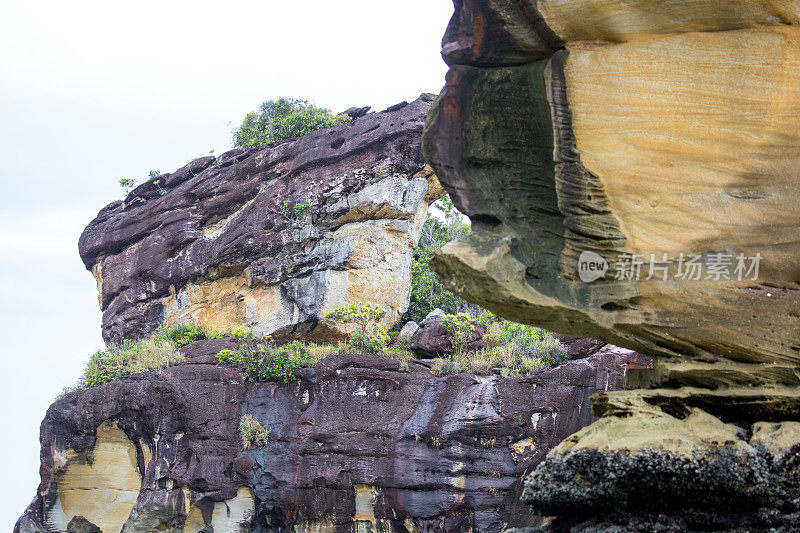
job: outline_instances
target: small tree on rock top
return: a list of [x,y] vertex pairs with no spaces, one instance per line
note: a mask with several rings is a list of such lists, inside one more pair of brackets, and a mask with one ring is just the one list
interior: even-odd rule
[[455,354],[464,354],[473,336],[475,329],[472,319],[467,313],[459,313],[457,314],[448,314],[443,317],[442,324],[447,333]]
[[387,311],[384,307],[372,303],[360,301],[343,305],[325,314],[326,321],[347,325],[355,325],[357,330],[349,335],[349,344],[354,350],[375,353],[380,351],[385,347],[389,340],[388,332],[377,323],[385,316]]
[[234,132],[234,143],[237,148],[253,148],[284,139],[301,136],[313,131],[343,124],[350,122],[350,117],[346,115],[339,115],[335,116],[326,108],[317,107],[305,100],[289,98],[280,98],[263,102],[257,112],[248,113],[241,124]]

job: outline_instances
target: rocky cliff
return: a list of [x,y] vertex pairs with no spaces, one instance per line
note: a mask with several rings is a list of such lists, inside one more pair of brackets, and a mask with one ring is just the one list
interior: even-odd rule
[[218,157],[209,156],[194,160],[175,172],[150,179],[119,201],[106,206],[83,232],[79,244],[81,258],[96,278],[103,317],[103,337],[110,342],[144,336],[163,324],[197,323],[221,330],[244,324],[257,333],[320,339],[334,339],[340,332],[318,324],[323,313],[348,301],[366,300],[388,308],[384,326],[392,324],[408,306],[411,261],[428,205],[441,194],[440,186],[421,158],[420,136],[433,96],[424,95],[414,102],[400,104],[380,113],[355,112],[351,123],[256,149],[230,151]]
[[[599,395],[593,408],[602,419],[561,444],[530,479],[526,497],[538,511],[568,519],[580,514],[629,513],[618,521],[606,515],[605,527],[673,530],[786,527],[797,513],[800,400],[800,215],[795,207],[800,193],[800,8],[796,2],[679,0],[674,2],[653,1],[542,0],[535,2],[455,0],[455,13],[443,41],[443,56],[450,65],[447,84],[431,112],[423,140],[425,155],[458,207],[473,219],[473,235],[445,248],[431,265],[461,295],[509,318],[568,334],[595,337],[660,356],[653,371],[641,372],[632,383],[640,389]],[[586,531],[603,530],[599,521],[588,521]]]
[[[471,300],[502,311],[507,316],[568,334],[605,338],[649,352],[726,356],[743,362],[800,362],[800,266],[800,215],[794,207],[800,191],[800,128],[800,9],[794,2],[681,0],[677,2],[639,1],[539,1],[525,9],[526,2],[457,0],[456,13],[445,36],[443,55],[452,66],[445,89],[431,114],[425,139],[425,153],[459,208],[473,219],[473,236],[444,250],[435,268]],[[606,275],[588,284],[581,279],[578,259],[586,252],[594,253]]]
[[[523,487],[519,478],[539,463],[550,448],[591,421],[589,395],[621,387],[628,361],[637,361],[637,353],[609,347],[588,358],[521,378],[463,375],[436,377],[419,362],[402,369],[398,361],[369,356],[337,356],[299,372],[296,382],[247,384],[237,371],[217,366],[215,354],[236,344],[232,339],[194,342],[183,349],[187,364],[156,373],[137,374],[92,389],[71,393],[51,406],[41,427],[41,482],[37,496],[16,526],[15,533],[70,531],[139,532],[240,532],[244,531],[365,532],[501,531],[506,525],[536,525],[536,518],[518,500]],[[252,415],[270,432],[265,446],[244,448],[238,429],[241,415]]]

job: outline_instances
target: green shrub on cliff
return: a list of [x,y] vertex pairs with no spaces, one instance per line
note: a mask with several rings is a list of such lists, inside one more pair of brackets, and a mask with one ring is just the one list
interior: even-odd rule
[[329,109],[317,107],[304,100],[288,98],[280,98],[263,102],[257,112],[248,113],[241,124],[234,132],[234,145],[238,148],[253,148],[284,139],[302,136],[313,131],[346,123],[351,119],[346,115],[334,116]]
[[222,338],[229,334],[221,332],[214,332],[203,326],[202,325],[175,325],[166,327],[160,330],[157,334],[173,342],[179,347],[187,345],[199,340]]
[[158,371],[181,363],[184,359],[177,350],[178,345],[162,333],[158,333],[149,338],[137,341],[125,339],[122,344],[98,351],[91,356],[83,375],[79,380],[78,385],[79,389],[94,387],[134,373],[153,371]]
[[567,353],[566,348],[550,333],[545,330],[531,326],[512,322],[494,317],[496,319],[488,323],[486,336],[484,338],[484,346],[489,349],[494,345],[507,346],[522,358],[534,358],[542,361],[545,366],[560,364],[566,359]]
[[236,332],[227,333],[215,332],[202,326],[192,325],[175,325],[160,328],[148,338],[136,340],[126,339],[119,345],[113,345],[103,350],[99,350],[90,356],[89,360],[76,386],[65,388],[58,398],[68,393],[96,386],[136,373],[162,370],[182,363],[185,359],[179,352],[178,348],[199,340],[220,338],[230,334],[235,336]]
[[239,429],[242,441],[242,445],[244,449],[249,449],[251,446],[256,447],[263,447],[268,444],[269,432],[255,417],[249,414],[244,414],[240,420]]
[[245,376],[248,381],[255,382],[278,381],[287,383],[296,380],[295,372],[300,369],[312,366],[318,361],[310,352],[307,346],[297,340],[281,346],[276,346],[268,337],[258,338],[250,335],[239,339],[240,346],[238,350],[222,350],[217,356],[218,362],[222,365],[236,368]]
[[567,355],[566,348],[549,332],[534,327],[503,320],[487,311],[475,320],[488,328],[483,339],[485,348],[467,354],[453,339],[451,331],[457,329],[456,324],[462,324],[461,334],[464,339],[471,335],[471,331],[462,326],[468,322],[466,315],[459,321],[456,317],[450,318],[451,326],[444,325],[457,352],[450,357],[439,361],[431,368],[436,375],[443,375],[463,373],[488,374],[497,373],[504,377],[523,375],[564,362]]
[[472,318],[465,313],[459,313],[455,315],[451,314],[446,314],[442,320],[442,325],[446,331],[451,344],[455,352],[458,354],[464,353],[473,337],[475,330]]
[[385,348],[390,339],[385,329],[377,323],[385,316],[387,311],[384,307],[372,303],[359,301],[343,305],[325,314],[325,321],[346,325],[354,325],[357,329],[349,334],[349,343],[352,349],[356,352],[379,353]]

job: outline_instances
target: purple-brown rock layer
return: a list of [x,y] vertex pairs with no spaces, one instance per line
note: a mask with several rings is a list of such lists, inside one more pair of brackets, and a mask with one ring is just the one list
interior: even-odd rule
[[[112,472],[130,471],[140,477],[140,487],[113,523],[133,532],[185,526],[187,532],[214,524],[215,531],[287,531],[297,525],[305,531],[345,532],[369,525],[387,531],[456,531],[499,532],[507,525],[536,525],[528,507],[519,503],[522,476],[536,466],[553,446],[593,420],[588,399],[595,392],[621,388],[627,363],[637,355],[626,350],[608,348],[590,357],[521,378],[467,375],[435,376],[424,366],[412,362],[405,371],[397,361],[371,356],[336,356],[300,372],[295,383],[246,384],[237,371],[212,365],[216,351],[234,346],[231,340],[199,341],[183,349],[188,362],[156,374],[139,374],[84,391],[71,393],[51,406],[41,427],[41,482],[37,496],[17,525],[17,533],[56,531],[80,510],[89,522],[96,523],[105,494],[112,493],[116,502],[131,491],[93,472],[93,490],[85,495],[91,503],[78,501],[74,493],[88,459],[106,457]],[[241,415],[251,414],[270,432],[267,446],[244,450],[238,430]],[[127,452],[109,456],[112,444]]]
[[357,115],[350,123],[255,149],[229,151],[217,158],[209,156],[194,160],[175,172],[151,179],[133,190],[126,199],[106,206],[83,232],[78,245],[83,262],[96,276],[103,315],[103,336],[109,343],[144,336],[163,324],[194,322],[222,330],[243,325],[260,334],[325,338],[341,337],[340,332],[319,325],[323,313],[348,301],[366,300],[387,307],[386,325],[390,325],[409,305],[411,255],[417,242],[428,204],[442,193],[435,178],[425,166],[420,147],[422,129],[433,95],[424,95],[412,103],[394,106],[385,112]]

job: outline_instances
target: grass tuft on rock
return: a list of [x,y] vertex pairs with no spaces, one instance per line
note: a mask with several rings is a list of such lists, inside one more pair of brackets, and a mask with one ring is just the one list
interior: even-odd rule
[[251,447],[263,447],[268,444],[269,436],[269,432],[253,415],[246,414],[241,417],[239,427],[243,449],[248,449]]
[[[552,334],[540,329],[499,319],[493,316],[478,318],[488,327],[484,339],[484,348],[473,352],[465,352],[465,343],[453,342],[457,350],[452,356],[436,362],[431,369],[435,375],[446,375],[468,373],[481,375],[498,374],[504,377],[525,375],[564,362],[567,356],[567,350]],[[449,331],[454,328],[448,328],[448,334],[455,335]]]
[[129,375],[142,372],[155,372],[184,363],[184,358],[177,349],[197,340],[225,337],[227,333],[213,332],[201,326],[189,325],[175,325],[160,328],[148,338],[137,340],[126,339],[120,345],[113,345],[104,350],[99,350],[92,354],[76,386],[65,388],[57,399],[71,392],[98,386]]

